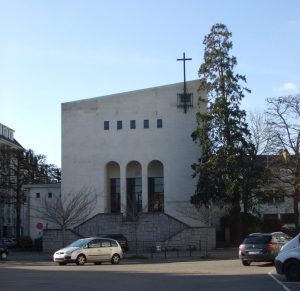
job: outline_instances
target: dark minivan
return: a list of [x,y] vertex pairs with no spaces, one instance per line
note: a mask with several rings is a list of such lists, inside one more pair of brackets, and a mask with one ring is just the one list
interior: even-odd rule
[[105,234],[100,236],[104,237],[109,238],[116,240],[117,242],[118,240],[118,242],[123,250],[123,251],[127,252],[129,248],[128,247],[128,241],[126,237],[122,234]]
[[239,247],[239,256],[244,266],[249,266],[253,262],[274,262],[275,258],[284,244],[291,239],[287,234],[280,232],[274,232],[272,233],[254,233],[246,236],[243,242]]

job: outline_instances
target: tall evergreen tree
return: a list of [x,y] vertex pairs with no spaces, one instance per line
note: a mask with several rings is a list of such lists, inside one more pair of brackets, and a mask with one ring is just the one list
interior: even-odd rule
[[237,64],[237,59],[229,54],[232,48],[231,35],[227,28],[224,24],[215,24],[208,35],[204,39],[205,50],[204,55],[204,61],[199,70],[200,83],[199,88],[199,92],[205,92],[205,94],[199,96],[198,102],[199,106],[207,106],[207,111],[196,113],[197,127],[192,136],[195,141],[199,143],[201,150],[200,157],[197,164],[193,164],[194,176],[198,178],[196,190],[194,194],[191,198],[191,202],[196,205],[208,205],[211,203],[222,205],[227,204],[231,205],[232,214],[235,218],[236,223],[236,229],[232,229],[237,238],[241,233],[240,216],[241,208],[240,206],[249,187],[249,179],[245,180],[245,176],[250,177],[249,173],[253,174],[252,164],[251,160],[254,153],[254,146],[249,140],[250,133],[246,121],[246,112],[240,109],[240,105],[241,101],[244,97],[244,92],[250,92],[250,90],[240,84],[246,82],[246,77],[242,75],[234,73],[234,68]]

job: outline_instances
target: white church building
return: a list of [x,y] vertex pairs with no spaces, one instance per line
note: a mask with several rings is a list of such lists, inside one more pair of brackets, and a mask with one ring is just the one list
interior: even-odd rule
[[[120,226],[113,230],[103,228],[103,217],[109,219],[114,216],[123,218],[118,223],[138,214],[145,215],[144,222],[155,216],[153,223],[157,225],[158,221],[164,222],[166,218],[180,224],[180,229],[194,228],[199,230],[196,236],[205,228],[206,237],[208,228],[212,248],[215,244],[215,230],[209,226],[209,213],[198,212],[190,202],[190,198],[195,190],[196,179],[193,179],[191,165],[196,162],[200,154],[200,148],[192,139],[191,135],[196,127],[196,112],[206,108],[199,108],[197,104],[198,98],[198,80],[186,82],[186,94],[184,94],[184,83],[180,83],[123,93],[64,103],[61,108],[62,116],[62,195],[71,195],[83,189],[93,190],[97,196],[96,204],[89,221],[80,226],[76,230],[86,235],[92,235],[86,231],[94,229],[93,235],[97,235],[102,232],[124,232],[130,238],[130,231]],[[169,229],[168,235],[157,236],[152,240],[169,240],[179,231],[175,228],[172,234]],[[101,227],[99,221],[99,215],[102,220]]]

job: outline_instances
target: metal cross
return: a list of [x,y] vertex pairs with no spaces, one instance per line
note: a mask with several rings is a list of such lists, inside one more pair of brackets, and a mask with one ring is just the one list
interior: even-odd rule
[[185,66],[185,62],[189,60],[192,60],[192,58],[185,58],[185,52],[183,52],[183,58],[181,59],[177,59],[177,61],[183,61],[184,73],[184,94],[186,94],[186,79]]

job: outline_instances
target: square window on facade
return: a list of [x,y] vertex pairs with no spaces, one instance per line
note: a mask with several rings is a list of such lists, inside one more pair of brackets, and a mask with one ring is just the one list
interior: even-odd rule
[[157,119],[157,128],[162,128],[162,119]]
[[109,121],[104,121],[104,130],[109,130]]
[[122,121],[117,121],[117,128],[118,130],[122,129]]
[[131,129],[135,129],[136,127],[136,121],[134,120],[130,120],[130,127]]
[[149,128],[149,120],[144,120],[144,128]]
[[36,193],[36,198],[40,198],[40,193]]

